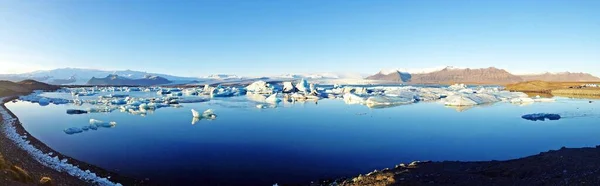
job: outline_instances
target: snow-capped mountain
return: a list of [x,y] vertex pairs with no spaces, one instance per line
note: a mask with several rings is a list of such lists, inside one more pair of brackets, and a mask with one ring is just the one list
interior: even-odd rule
[[242,77],[235,75],[219,74],[212,74],[214,75],[210,75],[203,78],[210,79],[217,79],[221,80],[234,79],[241,79]]
[[168,79],[169,81],[180,82],[200,80],[200,78],[186,77],[175,76],[171,75],[129,70],[117,71],[111,71],[92,69],[70,68],[60,68],[60,69],[36,71],[28,73],[16,74],[10,74],[0,75],[0,79],[15,81],[18,81],[26,79],[32,79],[52,84],[67,84],[84,85],[91,79],[94,77],[99,78],[103,78],[112,75],[116,75],[130,79],[143,79],[149,76],[156,76]]

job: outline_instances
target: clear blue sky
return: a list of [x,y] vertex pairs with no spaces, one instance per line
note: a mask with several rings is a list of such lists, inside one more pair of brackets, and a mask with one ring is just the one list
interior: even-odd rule
[[438,66],[481,67],[494,66],[516,72],[582,71],[600,75],[600,0],[518,0],[480,1],[442,0],[436,1],[404,0],[269,0],[180,0],[176,1],[136,0],[125,1],[109,0],[25,0],[2,0],[0,7],[0,73],[27,71],[65,67],[78,67],[116,70],[127,69],[193,76],[221,73],[248,75],[317,72],[351,72],[374,73],[383,68],[422,68]]

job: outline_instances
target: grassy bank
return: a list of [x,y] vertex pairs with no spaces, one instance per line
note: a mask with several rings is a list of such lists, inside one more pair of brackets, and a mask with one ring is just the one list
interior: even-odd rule
[[581,85],[588,84],[600,84],[600,82],[555,82],[533,81],[528,81],[530,82],[525,82],[507,85],[506,84],[506,89],[510,91],[526,92],[532,94],[538,93],[543,94],[549,94],[557,96],[573,97],[590,98],[600,98],[600,88],[594,87],[586,87]]

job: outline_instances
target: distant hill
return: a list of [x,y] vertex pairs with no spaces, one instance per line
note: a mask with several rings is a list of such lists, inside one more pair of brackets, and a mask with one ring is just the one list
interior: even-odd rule
[[519,75],[523,80],[528,81],[532,81],[539,80],[537,81],[558,82],[599,82],[600,78],[599,78],[587,73],[578,73],[565,72],[561,73],[547,73],[541,74],[523,75]]
[[493,67],[477,69],[472,69],[468,68],[464,69],[460,69],[448,67],[438,71],[422,74],[413,74],[410,83],[423,84],[432,83],[436,84],[459,83],[471,83],[494,84],[501,84],[514,83],[523,81],[523,79],[504,70]]
[[499,84],[503,84],[514,83],[523,81],[523,79],[504,70],[492,67],[478,69],[446,67],[440,70],[426,73],[417,73],[411,74],[404,72],[400,72],[398,71],[387,74],[380,72],[374,75],[368,77],[365,79],[373,80],[377,80],[393,82],[402,82],[414,84],[440,84],[463,83]]
[[104,78],[97,78],[93,77],[85,84],[90,85],[120,85],[143,86],[148,86],[157,85],[168,84],[173,82],[165,78],[157,76],[145,76],[144,78],[138,79],[131,79],[117,75],[109,75]]
[[115,71],[111,71],[91,69],[71,68],[61,68],[57,69],[37,71],[28,73],[16,74],[0,74],[0,80],[19,81],[27,79],[31,79],[42,82],[58,85],[84,85],[93,77],[105,77],[109,75],[116,75],[131,79],[141,79],[147,76],[157,76],[171,80],[169,81],[183,82],[181,83],[202,80],[201,78],[175,76],[171,75],[129,70]]
[[386,73],[382,71],[380,71],[380,72],[374,75],[366,77],[365,79],[370,80],[381,80],[395,82],[407,82],[411,80],[412,76],[411,74],[403,72],[397,71],[393,71],[389,73]]
[[0,80],[0,97],[11,96],[17,95],[20,94],[27,94],[35,90],[53,91],[59,89],[59,87],[40,82],[33,80],[26,80],[18,82],[6,81],[4,81]]

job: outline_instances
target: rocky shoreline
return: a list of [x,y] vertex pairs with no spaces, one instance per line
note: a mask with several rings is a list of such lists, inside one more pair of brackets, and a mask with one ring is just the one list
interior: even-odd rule
[[[33,179],[38,180],[44,177],[52,179],[52,185],[148,185],[152,184],[144,181],[126,177],[120,175],[72,158],[55,151],[34,137],[28,134],[19,121],[17,117],[4,106],[4,103],[14,99],[17,97],[5,97],[5,99],[0,101],[0,127],[2,130],[0,137],[0,145],[1,143],[0,153],[3,157],[3,161],[5,161],[23,168]],[[0,175],[1,180],[10,185],[37,185],[38,183],[32,180],[21,181],[8,178],[11,176],[4,176]],[[8,134],[13,131],[22,139],[24,143],[19,143],[13,139],[15,134]],[[43,154],[31,154],[35,152],[43,152]]]
[[455,161],[433,162],[415,162],[408,164],[401,164],[391,169],[386,169],[350,178],[343,178],[332,181],[323,181],[315,185],[327,185],[362,186],[369,185],[373,186],[396,185],[600,185],[600,161],[596,161],[600,154],[600,146],[589,148],[562,148],[558,150],[552,150],[531,156],[512,160],[500,161],[462,162]]

